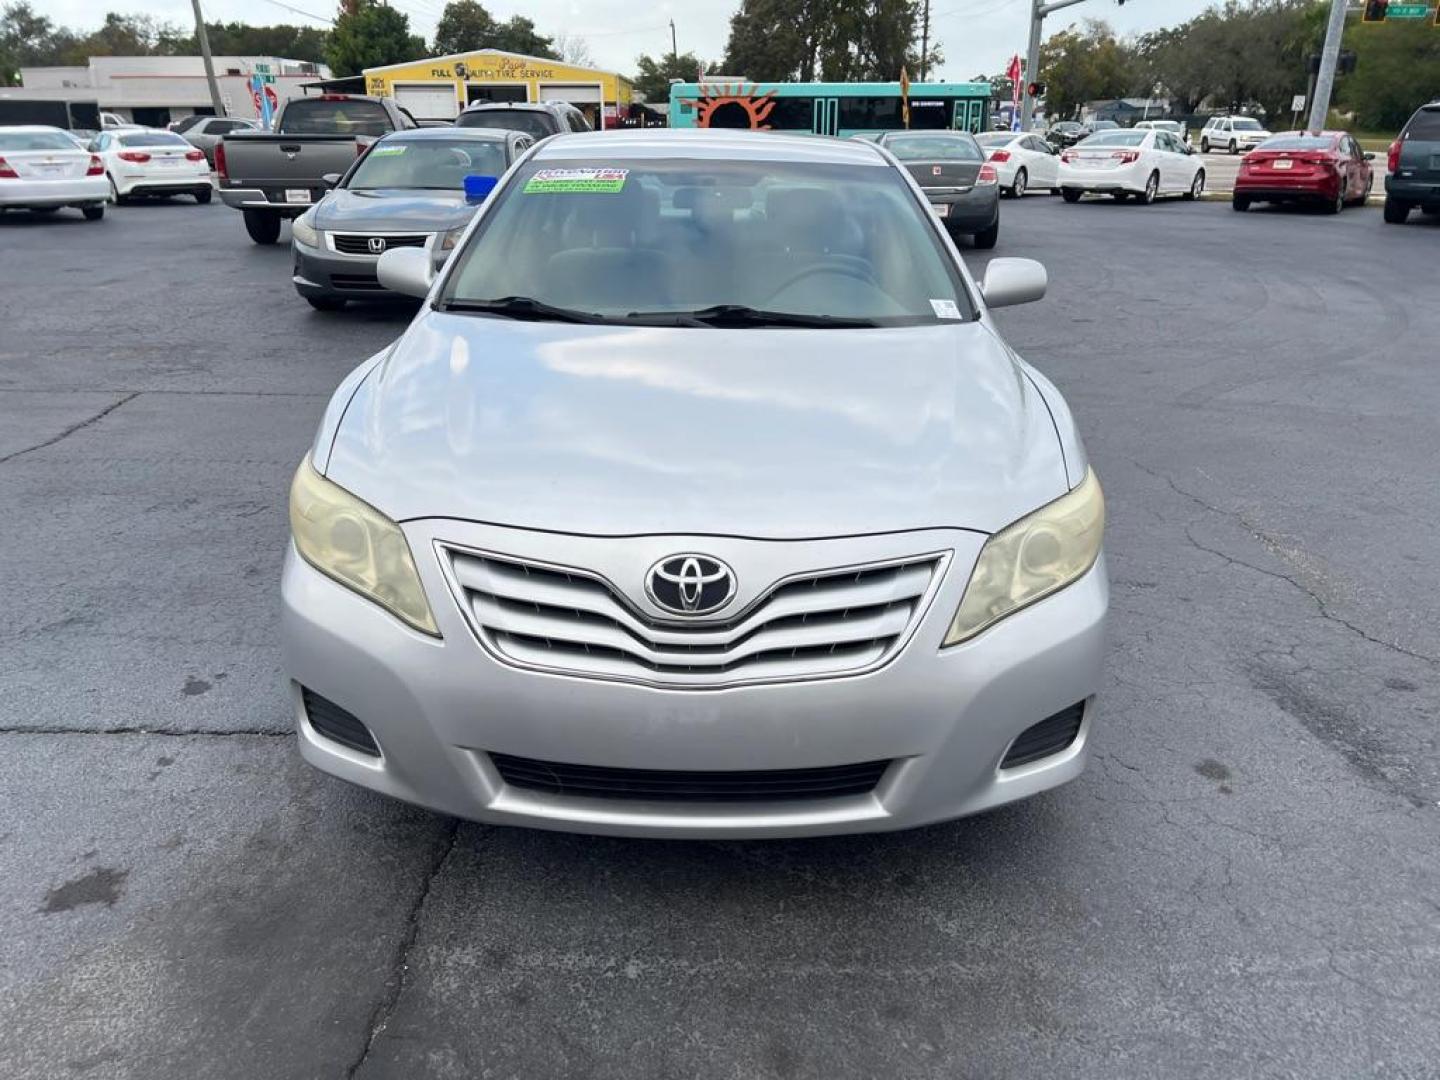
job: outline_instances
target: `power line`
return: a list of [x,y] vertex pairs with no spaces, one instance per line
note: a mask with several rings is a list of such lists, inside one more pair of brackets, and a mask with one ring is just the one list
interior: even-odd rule
[[335,25],[335,19],[317,15],[292,6],[279,0],[265,0],[269,3],[286,10],[313,20],[323,22],[331,25]]

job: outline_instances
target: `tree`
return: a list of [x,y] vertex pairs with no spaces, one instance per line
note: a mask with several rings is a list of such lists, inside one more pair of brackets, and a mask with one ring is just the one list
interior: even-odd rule
[[493,49],[552,59],[562,59],[555,50],[551,39],[538,33],[532,20],[519,14],[504,22],[497,22],[486,8],[475,0],[451,0],[445,7],[437,25],[434,46],[437,53],[444,55],[487,49]]
[[1345,44],[1356,51],[1356,68],[1353,74],[1341,78],[1337,83],[1339,103],[1354,111],[1356,125],[1363,130],[1398,131],[1420,103],[1440,99],[1440,29],[1398,21],[1348,27]]
[[667,53],[657,60],[643,54],[637,58],[637,74],[632,80],[633,87],[647,102],[666,102],[669,96],[669,85],[672,80],[694,82],[704,69],[703,63],[691,51],[677,56],[673,53]]
[[1050,118],[1059,119],[1073,116],[1086,101],[1119,97],[1125,94],[1133,79],[1134,63],[1130,50],[1116,38],[1110,25],[1100,20],[1086,20],[1078,30],[1072,26],[1051,36],[1041,44],[1038,80],[1046,84],[1046,113]]
[[516,15],[504,23],[497,24],[493,40],[487,47],[532,56],[558,60],[561,56],[554,50],[551,38],[538,34],[532,20],[524,16]]
[[[212,51],[215,55],[272,56],[318,63],[325,63],[329,32],[316,28],[291,25],[251,26],[241,23],[206,23],[207,33]],[[177,45],[178,52],[191,55],[198,54],[199,47],[192,34]]]
[[593,67],[595,63],[585,38],[562,31],[553,38],[553,49],[560,59],[567,64],[580,67]]
[[335,76],[342,77],[360,74],[364,69],[417,59],[427,54],[423,39],[410,34],[408,16],[375,0],[348,0],[353,10],[342,8],[326,48],[327,60]]
[[29,4],[22,0],[0,9],[0,85],[19,85],[19,69],[23,66],[35,66],[54,62],[54,26],[48,17],[36,14]]
[[[758,81],[897,80],[902,66],[918,72],[920,63],[917,40],[920,0],[745,0],[732,18],[724,71]],[[937,42],[930,50],[929,66],[944,62]]]

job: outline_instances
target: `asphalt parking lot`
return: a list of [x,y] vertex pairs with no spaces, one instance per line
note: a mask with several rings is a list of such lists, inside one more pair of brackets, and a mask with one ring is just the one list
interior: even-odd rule
[[694,843],[617,840],[479,827],[392,803],[309,770],[296,757],[275,642],[287,483],[335,383],[404,328],[406,309],[317,314],[292,292],[286,248],[251,246],[235,212],[185,201],[112,209],[103,223],[0,215],[6,281],[0,342],[0,887],[0,1073],[8,1078],[505,1077],[1435,1077],[1440,1066],[1440,680],[1437,447],[1440,219],[1386,227],[1372,208],[1331,216],[1175,202],[1149,207],[1037,197],[1005,205],[998,254],[1039,257],[1052,274],[1046,301],[999,314],[1010,341],[1060,385],[1078,416],[1109,499],[1112,637],[1093,767],[1073,785],[990,815],[913,832],[815,841]]

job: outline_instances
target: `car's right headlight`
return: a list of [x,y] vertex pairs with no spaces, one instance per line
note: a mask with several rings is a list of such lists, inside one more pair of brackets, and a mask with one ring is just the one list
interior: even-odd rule
[[314,213],[312,209],[292,221],[292,238],[297,242],[310,247],[320,247],[320,231],[314,227]]
[[289,505],[290,523],[295,545],[301,556],[319,571],[373,601],[419,631],[440,637],[427,601],[407,541],[397,523],[318,473],[312,466],[308,453],[292,480]]
[[1007,616],[1051,594],[1080,578],[1094,565],[1101,549],[1105,516],[1103,493],[1093,471],[1088,469],[1084,478],[1073,490],[990,536],[981,550],[959,606],[944,639],[943,647],[964,642]]

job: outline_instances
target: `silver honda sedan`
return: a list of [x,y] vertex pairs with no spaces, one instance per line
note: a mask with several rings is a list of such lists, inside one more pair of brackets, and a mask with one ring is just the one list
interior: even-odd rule
[[383,284],[426,300],[401,338],[351,372],[333,397],[290,491],[291,545],[283,576],[284,657],[304,758],[338,777],[445,813],[500,824],[636,836],[763,837],[892,830],[971,814],[1060,785],[1082,772],[1095,719],[1109,591],[1102,552],[1104,500],[1067,406],[1051,383],[1003,343],[989,310],[1041,297],[1046,273],[1031,260],[994,259],[977,285],[913,179],[883,151],[865,142],[730,131],[632,131],[558,136],[535,147],[506,175],[440,272],[423,249],[387,251],[377,265]]

